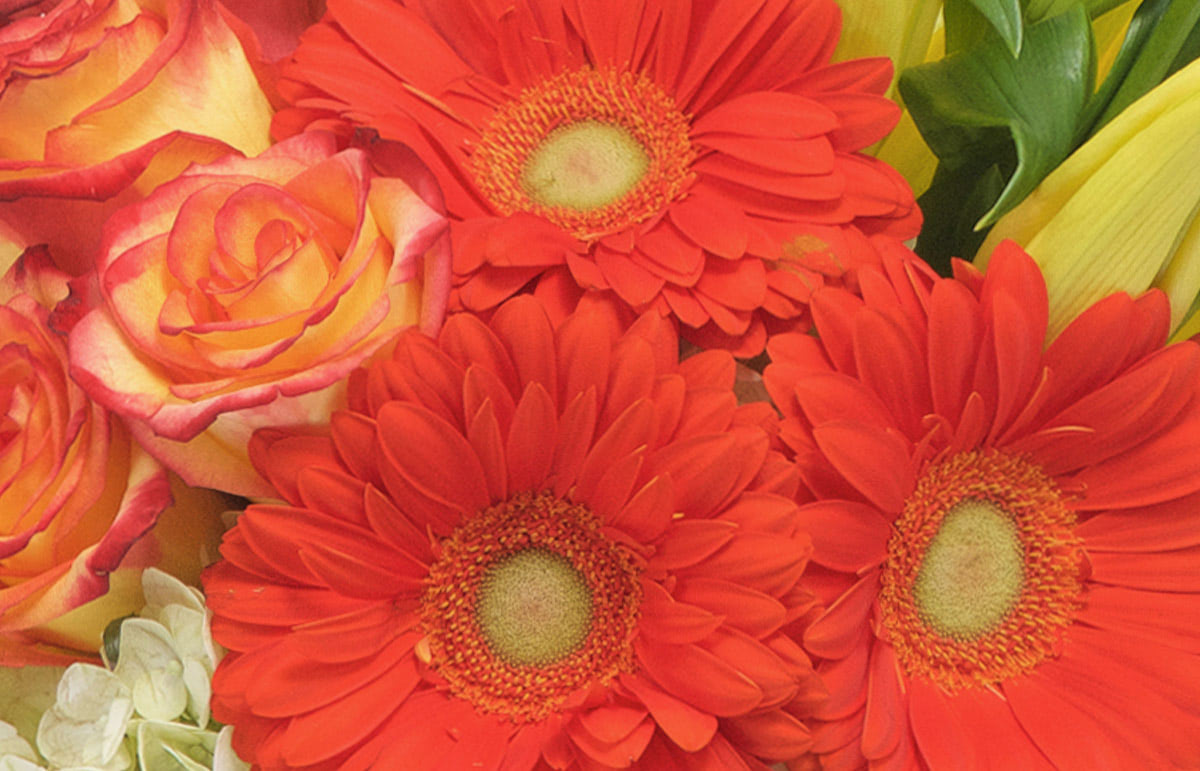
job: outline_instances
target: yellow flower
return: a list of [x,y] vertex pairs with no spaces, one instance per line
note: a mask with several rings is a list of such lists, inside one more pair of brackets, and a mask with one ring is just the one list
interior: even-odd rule
[[[1155,286],[1163,290],[1172,302],[1171,328],[1178,330],[1200,290],[1200,192],[1195,182],[1195,170],[1200,163],[1200,60],[1187,66],[1130,106],[1062,163],[1022,204],[1001,218],[977,253],[976,263],[982,267],[996,243],[1008,237],[1022,244],[1042,267],[1048,287],[1051,314],[1049,334],[1053,336],[1083,309],[1108,294],[1122,290],[1135,295]],[[1186,328],[1200,332],[1194,317]]]

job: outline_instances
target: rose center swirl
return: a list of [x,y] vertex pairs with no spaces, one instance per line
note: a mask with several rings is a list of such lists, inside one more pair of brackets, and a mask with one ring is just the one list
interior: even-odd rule
[[621,672],[633,670],[632,646],[641,598],[639,571],[629,552],[604,536],[598,518],[585,507],[542,493],[520,493],[469,518],[440,544],[440,555],[430,569],[421,605],[427,663],[447,682],[450,691],[485,712],[503,714],[519,722],[541,720],[582,689],[609,682]]
[[910,677],[924,677],[948,691],[993,684],[1028,671],[1057,650],[1063,629],[1073,621],[1081,590],[1082,541],[1074,534],[1075,518],[1053,481],[1025,457],[993,451],[961,453],[927,468],[895,524],[883,572],[880,598],[881,634],[894,648],[901,666]]

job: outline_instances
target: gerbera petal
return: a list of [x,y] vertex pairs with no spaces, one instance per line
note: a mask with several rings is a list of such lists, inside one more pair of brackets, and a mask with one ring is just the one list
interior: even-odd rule
[[1077,526],[1076,533],[1084,539],[1089,552],[1161,552],[1200,546],[1200,530],[1189,521],[1188,515],[1200,509],[1200,494],[1193,494],[1151,507],[1100,513]]
[[508,466],[505,453],[502,432],[491,401],[486,399],[468,423],[466,435],[483,469],[489,496],[496,501],[508,496]]
[[1078,399],[1045,424],[1044,432],[1060,426],[1078,426],[1088,428],[1087,432],[1065,432],[1047,435],[1050,440],[1038,447],[1035,434],[1033,446],[1014,445],[1013,451],[1036,451],[1046,473],[1053,475],[1068,473],[1121,454],[1151,437],[1161,429],[1175,422],[1180,412],[1193,395],[1191,386],[1200,372],[1200,349],[1189,345],[1172,347],[1152,356],[1103,386]]
[[557,439],[557,417],[553,400],[541,383],[531,382],[527,386],[514,414],[506,445],[510,490],[537,490],[543,488],[554,454],[554,449]]
[[[361,651],[370,660],[330,663],[315,661],[303,654],[303,649],[296,645],[285,643],[273,648],[269,656],[239,657],[236,664],[223,673],[223,677],[246,677],[245,698],[258,715],[268,717],[287,717],[301,715],[331,703],[388,673],[400,663],[411,648],[411,642],[393,641],[375,656],[375,651]],[[280,688],[279,683],[305,682],[309,686],[302,689]],[[416,667],[408,667],[415,674]]]
[[711,713],[698,709],[685,701],[668,694],[646,679],[636,674],[621,674],[621,684],[643,703],[665,734],[683,750],[693,752],[707,745],[712,739],[717,729],[717,720]]
[[928,324],[929,378],[933,408],[936,413],[956,422],[961,414],[970,389],[978,350],[982,347],[983,324],[977,311],[978,303],[969,290],[956,282],[940,282],[933,288]]
[[646,709],[640,707],[617,704],[606,704],[582,713],[576,722],[597,740],[607,744],[613,744],[629,736],[643,723],[648,713]]
[[694,645],[674,645],[653,643],[647,640],[639,640],[634,644],[637,656],[645,671],[660,687],[691,705],[719,717],[744,714],[759,704],[763,696],[761,689],[749,678],[713,654]]
[[801,721],[781,710],[771,711],[727,719],[726,731],[739,745],[767,760],[783,761],[798,758],[808,751],[812,744],[810,731]]
[[519,393],[516,368],[508,351],[495,333],[476,316],[469,314],[454,314],[447,320],[439,335],[439,344],[445,352],[466,370],[473,366],[493,374],[501,380],[510,394]]
[[679,601],[705,609],[723,617],[726,623],[758,638],[767,636],[782,626],[786,618],[786,609],[783,604],[769,595],[730,581],[700,577],[693,577],[679,583],[674,594]]
[[640,400],[651,398],[656,379],[656,369],[653,350],[648,342],[636,337],[626,337],[613,348],[609,382],[603,392],[606,396],[605,407],[600,416],[599,429],[604,430],[630,405]]
[[629,406],[595,442],[584,461],[577,480],[577,495],[580,500],[587,500],[593,495],[612,458],[624,457],[648,443],[653,427],[653,404],[647,400],[641,400]]
[[557,345],[560,364],[559,381],[560,387],[559,404],[569,404],[581,393],[593,388],[600,402],[604,402],[607,389],[607,374],[612,371],[612,341],[605,329],[586,316],[574,316],[559,328]]
[[340,411],[332,415],[330,423],[330,432],[336,456],[354,476],[377,486],[381,485],[377,465],[374,461],[374,448],[376,440],[376,425],[374,420],[360,413]]
[[915,441],[922,433],[920,428],[921,418],[933,410],[929,397],[930,389],[926,374],[925,359],[916,342],[895,319],[871,310],[856,315],[854,327],[855,364],[859,379],[876,393],[889,410],[905,435]]
[[966,764],[973,768],[1002,770],[1015,767],[1047,770],[1054,767],[1016,720],[1011,709],[1000,696],[988,690],[970,689],[950,696],[918,678],[908,683],[913,729],[923,756],[932,765],[949,764]]
[[560,419],[559,443],[555,449],[555,453],[551,468],[554,479],[554,490],[556,495],[563,496],[570,487],[574,485],[591,446],[596,424],[597,398],[595,388],[590,388],[570,401]]
[[857,573],[863,568],[880,564],[887,556],[887,542],[891,535],[890,525],[876,508],[850,501],[823,500],[801,506],[796,514],[798,526],[813,535],[813,560],[834,569],[850,573]]
[[254,432],[249,444],[249,455],[256,468],[275,488],[283,499],[298,505],[300,500],[296,477],[301,469],[321,466],[337,471],[341,470],[330,451],[330,441],[328,437],[287,433],[268,428]]
[[683,519],[675,522],[651,559],[650,566],[655,569],[668,570],[694,565],[710,557],[727,544],[737,535],[738,528],[736,524],[717,520],[695,520]]
[[389,402],[379,411],[378,428],[382,452],[393,467],[421,493],[434,500],[455,506],[467,513],[486,507],[489,502],[483,469],[466,439],[452,426],[428,411],[407,403]]
[[[334,0],[328,4],[330,13],[354,40],[394,73],[404,78],[415,78],[417,73],[425,73],[426,82],[413,79],[413,86],[432,93],[440,91],[443,84],[467,75],[471,71],[458,57],[455,52],[412,11],[402,6],[366,0],[351,2]],[[401,30],[411,45],[395,46],[392,34]]]
[[1183,594],[1165,593],[1094,584],[1089,587],[1086,604],[1079,612],[1078,618],[1082,622],[1103,630],[1139,636],[1167,646],[1192,653],[1200,653],[1200,616],[1193,612],[1198,601],[1197,594]]
[[[290,765],[301,766],[313,764],[329,758],[351,747],[364,738],[390,715],[398,701],[397,696],[406,697],[419,681],[419,675],[412,659],[406,657],[385,673],[334,703],[294,718],[288,724],[280,746],[284,758]],[[331,741],[332,734],[322,734],[327,731],[336,733],[336,738]]]
[[599,741],[589,732],[576,729],[577,723],[568,724],[567,732],[580,750],[599,764],[610,767],[625,762],[630,758],[640,756],[653,735],[655,728],[653,721],[645,720],[633,731],[620,741],[610,744]]
[[490,324],[496,335],[504,344],[513,363],[521,385],[514,393],[521,391],[529,382],[538,382],[551,394],[557,393],[557,372],[554,336],[550,321],[541,305],[528,296],[515,298],[496,312]]
[[1200,556],[1200,546],[1172,551],[1143,553],[1135,552],[1097,552],[1089,555],[1092,581],[1109,585],[1168,592],[1196,592],[1200,579],[1200,568],[1196,565]]
[[814,426],[841,419],[850,419],[873,425],[880,429],[898,429],[890,412],[880,400],[877,394],[858,380],[837,372],[806,372],[791,377],[795,397],[806,418]]
[[693,605],[678,601],[665,589],[654,581],[643,581],[643,615],[639,624],[639,632],[658,642],[680,645],[697,642],[709,636],[723,624],[724,619],[720,616]]
[[745,216],[730,200],[698,184],[685,200],[670,209],[670,219],[681,232],[703,249],[725,259],[738,259],[744,254],[748,245],[747,223]]
[[625,302],[636,308],[643,306],[653,300],[665,284],[664,276],[657,275],[634,262],[628,256],[599,245],[594,252],[595,264],[600,270],[606,282]]
[[595,491],[586,500],[593,513],[605,521],[612,519],[621,511],[629,500],[639,476],[645,459],[643,451],[639,449],[623,458],[613,461],[598,482]]
[[1195,452],[1197,439],[1200,435],[1200,411],[1190,409],[1188,414],[1151,441],[1147,441],[1123,454],[1086,468],[1066,478],[1063,486],[1087,490],[1086,496],[1075,504],[1077,508],[1089,511],[1151,505],[1190,494],[1200,488],[1200,453]]
[[515,397],[505,386],[501,378],[491,370],[477,365],[472,365],[466,369],[462,382],[464,414],[469,417],[477,415],[484,403],[488,403],[493,411],[502,435],[508,434],[516,407]]
[[697,117],[692,126],[692,135],[700,139],[709,133],[785,139],[805,139],[829,133],[840,125],[836,113],[813,100],[799,95],[781,92],[762,91],[740,95],[726,101]]
[[840,420],[823,424],[814,428],[812,434],[821,450],[841,475],[867,499],[885,513],[899,512],[913,487],[914,481],[910,472],[909,452],[904,441],[893,432],[882,431],[858,422]]
[[865,623],[870,614],[878,594],[880,576],[878,571],[872,571],[857,581],[854,586],[840,597],[804,632],[804,647],[817,656],[834,659],[845,658],[853,651],[866,627]]
[[360,479],[342,472],[320,467],[302,469],[297,479],[297,492],[304,507],[314,510],[325,512],[359,526],[367,526],[368,524],[363,506],[363,493],[366,486]]

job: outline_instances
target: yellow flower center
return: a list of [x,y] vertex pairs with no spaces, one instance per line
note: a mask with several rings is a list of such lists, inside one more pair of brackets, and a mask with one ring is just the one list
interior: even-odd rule
[[1079,603],[1082,544],[1074,532],[1075,518],[1054,483],[1034,464],[1020,456],[990,451],[961,453],[926,469],[896,523],[883,573],[880,600],[882,635],[893,647],[906,675],[925,678],[952,692],[966,687],[991,685],[1028,671],[1057,650],[1063,629],[1071,623]]
[[921,617],[942,636],[964,639],[974,638],[996,627],[1015,604],[1024,585],[1023,552],[1015,524],[1007,514],[988,501],[966,500],[950,510],[928,546],[913,588],[914,599]]
[[682,195],[695,177],[690,167],[696,155],[688,137],[689,122],[666,93],[644,76],[625,71],[582,69],[551,77],[498,108],[472,155],[472,170],[480,190],[501,213],[529,212],[546,218],[584,240],[598,238],[650,218]]
[[452,693],[473,703],[480,711],[505,715],[516,721],[537,721],[556,711],[570,695],[593,685],[604,684],[633,667],[632,643],[641,599],[639,573],[630,553],[603,535],[598,519],[585,507],[567,502],[546,493],[520,493],[469,518],[440,544],[440,556],[431,567],[422,601],[422,621],[429,664],[446,680]]
[[496,562],[484,577],[479,596],[477,616],[484,637],[495,654],[513,665],[545,665],[561,659],[580,646],[591,626],[592,608],[591,593],[582,574],[562,555],[538,547],[514,553]]

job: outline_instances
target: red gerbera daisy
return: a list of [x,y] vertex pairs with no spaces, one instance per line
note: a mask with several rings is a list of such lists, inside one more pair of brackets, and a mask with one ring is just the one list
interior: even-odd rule
[[827,768],[1200,768],[1200,503],[1200,347],[1190,342],[1164,348],[1170,318],[1163,294],[1113,295],[1089,309],[1046,347],[1047,295],[1039,269],[1021,249],[1008,241],[997,248],[985,278],[967,264],[957,265],[958,280],[930,280],[898,266],[887,276],[863,277],[863,301],[833,289],[814,297],[813,311],[821,338],[791,336],[771,342],[767,385],[786,413],[784,434],[817,501],[801,507],[801,518],[814,540],[812,584],[828,606],[803,635],[832,694],[819,711],[813,742]]
[[327,18],[306,33],[280,89],[294,106],[277,114],[275,132],[285,136],[314,124],[345,128],[347,120],[411,145],[440,178],[452,219],[458,299],[473,311],[491,308],[538,276],[614,292],[633,307],[677,315],[690,339],[754,355],[765,341],[764,320],[782,328],[801,323],[812,287],[880,257],[917,233],[920,216],[906,182],[886,164],[857,152],[882,138],[900,117],[898,108],[882,96],[892,77],[891,61],[881,58],[829,64],[841,24],[834,0],[621,0],[615,3],[592,0],[329,0]]
[[329,437],[260,431],[251,446],[253,461],[288,503],[251,505],[224,539],[221,561],[205,574],[215,639],[230,650],[214,677],[214,716],[237,725],[238,752],[264,768],[543,769],[766,769],[765,763],[799,756],[809,748],[808,731],[797,718],[824,694],[801,648],[780,630],[812,607],[813,597],[797,587],[811,542],[794,527],[795,468],[771,450],[762,424],[775,418],[763,404],[738,407],[733,396],[734,361],[715,351],[678,362],[676,337],[664,320],[649,313],[623,333],[609,315],[581,310],[555,330],[535,298],[520,297],[500,307],[488,327],[469,314],[451,318],[436,342],[413,331],[402,337],[394,356],[351,381],[351,408],[334,416]]

